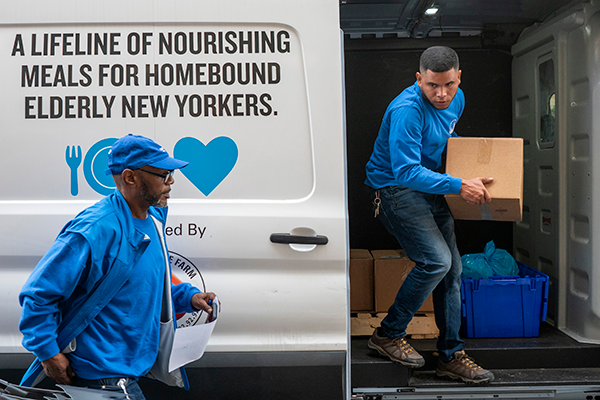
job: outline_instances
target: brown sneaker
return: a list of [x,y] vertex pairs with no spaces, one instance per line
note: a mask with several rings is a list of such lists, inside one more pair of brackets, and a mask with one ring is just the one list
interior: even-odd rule
[[464,351],[456,351],[451,362],[445,363],[439,360],[436,372],[437,376],[446,376],[455,379],[460,379],[465,382],[474,383],[479,383],[490,382],[494,380],[494,376],[493,373],[478,366],[471,357],[467,356]]
[[387,357],[391,360],[402,364],[409,367],[416,368],[422,367],[425,363],[424,358],[408,343],[404,337],[394,339],[382,336],[379,336],[377,327],[368,342],[368,347],[379,352],[382,355]]

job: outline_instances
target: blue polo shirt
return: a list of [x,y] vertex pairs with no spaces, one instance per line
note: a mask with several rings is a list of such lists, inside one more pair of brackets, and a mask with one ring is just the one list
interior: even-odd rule
[[423,192],[435,194],[460,193],[462,179],[435,172],[440,168],[442,155],[449,137],[456,136],[454,128],[464,109],[464,95],[460,87],[448,108],[439,110],[432,106],[423,96],[417,82],[407,88],[390,103],[386,111],[369,161],[366,166],[366,184],[374,189],[378,189],[388,186],[405,186]]

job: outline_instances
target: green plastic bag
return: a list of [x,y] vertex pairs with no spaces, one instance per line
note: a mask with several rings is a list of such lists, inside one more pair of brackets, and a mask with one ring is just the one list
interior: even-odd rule
[[469,254],[463,255],[461,259],[463,267],[462,277],[467,278],[472,278],[476,279],[481,278],[487,279],[491,276],[519,276],[519,269],[515,260],[506,250],[496,249],[493,241],[489,241],[486,246],[483,253]]

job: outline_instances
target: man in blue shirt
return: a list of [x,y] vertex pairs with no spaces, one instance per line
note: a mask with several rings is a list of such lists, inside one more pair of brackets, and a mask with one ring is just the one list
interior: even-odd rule
[[144,136],[127,135],[114,143],[109,152],[107,174],[112,174],[116,187],[115,192],[83,211],[65,226],[50,249],[37,265],[20,293],[22,312],[20,328],[24,336],[23,345],[37,357],[45,374],[58,383],[125,392],[133,399],[145,399],[137,383],[139,377],[148,376],[176,386],[188,387],[184,370],[176,370],[169,374],[159,370],[159,339],[173,336],[176,322],[173,318],[175,312],[213,311],[211,305],[215,293],[204,293],[187,283],[172,286],[164,230],[167,213],[167,204],[175,170],[187,166],[187,162],[171,158],[161,146]]
[[481,204],[492,201],[485,185],[493,179],[482,177],[466,180],[437,172],[441,164],[448,137],[455,136],[454,128],[464,109],[464,94],[459,87],[461,72],[457,53],[448,47],[434,46],[425,50],[421,56],[415,84],[405,90],[392,101],[385,112],[374,150],[366,167],[366,184],[370,186],[375,213],[390,233],[394,235],[415,266],[404,281],[388,314],[368,342],[368,346],[383,355],[410,367],[423,367],[424,360],[405,339],[408,324],[429,295],[433,292],[435,320],[440,332],[437,344],[439,355],[437,375],[476,383],[493,381],[493,373],[478,366],[463,350],[464,343],[459,336],[461,321],[460,277],[462,266],[454,232],[454,222],[444,198],[444,194],[459,193],[469,204]]

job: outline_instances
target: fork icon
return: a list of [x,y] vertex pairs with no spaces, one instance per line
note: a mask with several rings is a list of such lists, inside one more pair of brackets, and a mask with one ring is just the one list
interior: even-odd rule
[[66,162],[71,170],[71,192],[72,196],[76,196],[78,193],[78,185],[77,170],[82,160],[81,146],[77,146],[77,154],[75,151],[75,146],[67,146],[66,151]]

